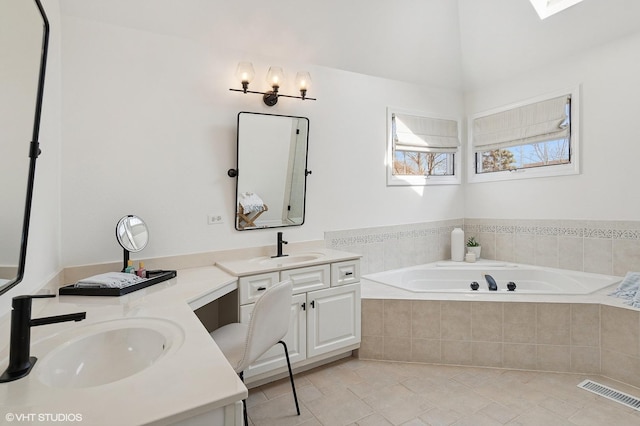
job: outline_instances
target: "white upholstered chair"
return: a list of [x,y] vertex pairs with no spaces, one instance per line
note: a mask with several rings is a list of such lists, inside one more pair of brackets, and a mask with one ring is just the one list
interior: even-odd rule
[[[244,370],[272,347],[279,343],[283,346],[286,358],[297,414],[300,415],[299,407],[286,343],[282,340],[288,332],[290,317],[292,297],[292,283],[289,279],[278,283],[267,289],[256,302],[248,324],[240,323],[232,323],[215,330],[210,334],[240,378],[244,380],[243,375]],[[244,400],[244,420],[246,426],[247,422],[246,400]]]

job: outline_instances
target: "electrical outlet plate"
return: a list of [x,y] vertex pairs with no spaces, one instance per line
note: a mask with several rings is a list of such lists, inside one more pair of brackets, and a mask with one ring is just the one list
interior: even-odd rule
[[224,223],[224,219],[222,215],[212,214],[211,214],[207,216],[207,221],[209,225],[221,224]]

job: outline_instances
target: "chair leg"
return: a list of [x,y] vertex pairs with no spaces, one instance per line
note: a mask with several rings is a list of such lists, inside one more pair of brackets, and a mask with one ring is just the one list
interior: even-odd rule
[[[248,426],[247,404],[247,399],[244,399],[243,402],[243,410],[244,422],[244,426]],[[242,382],[244,383],[244,381],[243,372],[241,372],[238,374]]]
[[281,340],[278,343],[282,344],[284,349],[288,368],[289,375],[295,403],[296,407],[297,415],[300,415],[300,411],[295,387],[294,382],[292,371],[289,358],[288,350],[285,342]]

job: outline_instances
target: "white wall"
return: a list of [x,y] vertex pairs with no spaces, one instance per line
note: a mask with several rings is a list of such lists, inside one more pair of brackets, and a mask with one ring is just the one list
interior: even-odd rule
[[[461,186],[417,188],[385,187],[386,109],[388,105],[462,117],[462,95],[452,90],[428,88],[347,72],[297,63],[274,63],[268,58],[225,48],[225,39],[213,40],[207,45],[192,40],[133,30],[66,16],[63,20],[63,86],[62,229],[63,265],[68,266],[117,260],[121,255],[113,230],[118,219],[129,212],[141,216],[150,226],[150,243],[141,255],[149,257],[275,244],[275,231],[264,230],[240,232],[234,230],[235,181],[226,175],[227,169],[235,166],[236,116],[239,110],[305,116],[310,118],[309,167],[313,172],[308,181],[307,214],[304,226],[285,229],[287,241],[322,240],[324,231],[461,217],[464,203]],[[308,95],[320,99],[316,102],[282,99],[273,109],[263,105],[260,96],[238,94],[227,89],[240,86],[233,75],[239,60],[252,60],[257,74],[252,90],[267,90],[263,82],[269,65],[282,65],[291,80],[298,69],[309,69],[314,83]],[[222,214],[226,222],[221,225],[207,225],[207,214]],[[294,88],[282,85],[281,93],[292,93]]]
[[581,175],[471,184],[467,185],[465,193],[465,217],[479,218],[637,220],[640,207],[640,193],[637,186],[640,181],[640,168],[638,162],[640,147],[637,124],[639,113],[640,85],[637,80],[640,73],[640,34],[594,49],[588,53],[540,68],[490,87],[466,94],[465,99],[467,115],[490,109],[581,84]]

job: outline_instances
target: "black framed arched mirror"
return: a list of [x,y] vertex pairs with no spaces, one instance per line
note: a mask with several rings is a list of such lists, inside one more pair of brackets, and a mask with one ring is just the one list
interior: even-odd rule
[[0,296],[22,281],[24,275],[36,160],[39,154],[39,132],[49,34],[49,22],[39,0],[28,1],[0,0],[0,183],[0,278]]

